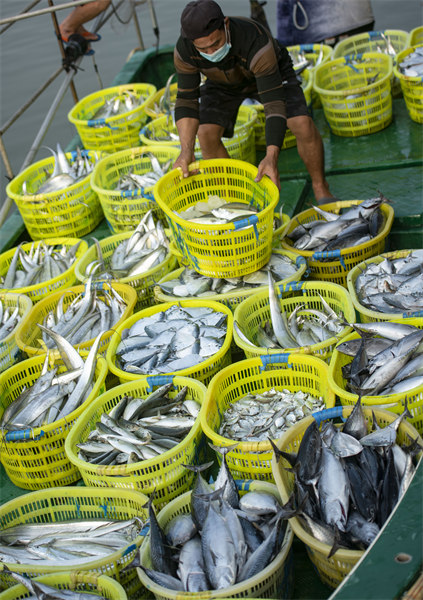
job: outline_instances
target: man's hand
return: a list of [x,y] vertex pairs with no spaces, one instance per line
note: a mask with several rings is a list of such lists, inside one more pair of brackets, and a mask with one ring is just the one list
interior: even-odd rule
[[279,148],[276,146],[268,146],[267,148],[266,155],[263,159],[258,166],[258,173],[255,179],[256,183],[262,179],[263,175],[267,175],[275,184],[279,190],[279,192],[281,188],[278,168],[278,164]]
[[194,154],[192,153],[181,152],[180,154],[174,163],[173,168],[181,168],[184,179],[190,175],[189,170],[189,164],[195,160]]

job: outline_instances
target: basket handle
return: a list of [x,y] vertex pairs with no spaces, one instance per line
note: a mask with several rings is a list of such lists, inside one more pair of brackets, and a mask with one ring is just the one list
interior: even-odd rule
[[312,256],[313,260],[320,260],[326,258],[339,258],[341,264],[344,270],[347,270],[340,249],[336,249],[338,250],[328,251],[322,251],[314,252]]
[[253,215],[244,219],[240,219],[239,221],[232,222],[233,227],[234,225],[234,230],[236,230],[244,228],[252,225],[254,228],[255,235],[257,240],[259,239],[259,236],[257,227],[258,219],[257,215]]
[[132,197],[141,196],[150,200],[154,200],[154,196],[150,193],[146,193],[144,188],[142,187],[134,190],[120,191],[120,196],[124,198]]
[[290,353],[276,353],[274,354],[260,355],[260,359],[263,365],[259,367],[261,373],[266,368],[268,364],[281,363],[286,363],[289,368],[292,368],[292,365],[288,364]]
[[116,126],[114,127],[109,124],[109,122],[108,124],[104,118],[99,118],[101,119],[91,119],[87,120],[87,126],[91,127],[102,126],[106,126],[113,130],[117,130],[120,128]]
[[172,375],[154,375],[146,377],[146,380],[148,384],[148,389],[151,394],[154,385],[155,386],[164,385],[169,383],[173,383],[174,376]]
[[301,281],[293,281],[285,284],[281,284],[277,287],[279,288],[278,297],[280,298],[282,297],[284,292],[293,291],[297,291],[302,289],[306,283],[307,282]]
[[339,406],[312,413],[312,415],[319,425],[323,421],[334,418],[343,416],[343,406]]
[[24,441],[30,439],[34,440],[38,440],[44,436],[45,434],[43,430],[41,430],[39,435],[33,437],[33,429],[27,429],[19,431],[10,431],[6,433],[5,437],[5,441],[7,442],[20,441]]
[[416,318],[423,317],[423,310],[419,310],[421,311],[417,311],[410,313],[408,313],[404,312],[402,316],[404,318],[413,318],[418,317]]

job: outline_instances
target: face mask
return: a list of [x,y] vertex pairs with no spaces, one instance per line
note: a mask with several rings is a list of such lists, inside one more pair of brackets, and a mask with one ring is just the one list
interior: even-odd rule
[[[231,44],[227,41],[225,41],[224,45],[216,50],[213,54],[207,54],[199,51],[199,54],[204,58],[212,62],[219,62],[225,58],[231,48]],[[225,34],[227,38],[227,32],[225,26]]]

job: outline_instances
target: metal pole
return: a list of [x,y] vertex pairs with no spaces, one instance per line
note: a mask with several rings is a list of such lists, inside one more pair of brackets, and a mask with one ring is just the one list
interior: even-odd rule
[[48,8],[35,11],[28,13],[17,15],[16,16],[3,19],[0,19],[0,26],[8,23],[13,23],[18,21],[36,16],[42,15],[61,10],[69,8],[74,8],[83,4],[88,4],[93,2],[97,0],[73,0],[72,2],[68,2],[60,5],[53,8]]
[[[25,8],[19,13],[17,14],[22,14],[27,12],[34,6],[35,6],[41,2],[41,0],[35,0]],[[12,23],[7,24],[4,28],[0,30],[0,35],[12,26]]]
[[156,37],[156,44],[158,50],[159,43],[160,33],[156,16],[155,9],[153,2],[153,0],[148,0],[148,4],[154,33]]
[[[56,13],[54,12],[51,14],[56,35],[58,42],[59,48],[61,53],[62,59],[65,59],[66,57],[64,46],[61,37],[59,26],[57,19]],[[70,88],[73,98],[75,105],[78,101],[78,98],[75,86],[73,80],[70,83]],[[48,0],[49,7],[54,7],[53,0]]]
[[136,13],[135,4],[133,0],[131,1],[132,7],[132,15],[134,23],[135,29],[138,39],[139,43],[139,47],[141,50],[145,50],[145,46],[144,45],[142,36],[139,22],[138,17]]
[[[7,176],[10,180],[13,179],[13,172],[10,164],[8,158],[1,134],[0,135],[0,153],[6,168]],[[12,198],[6,197],[5,201],[0,211],[0,227],[4,222],[9,212],[13,205]]]

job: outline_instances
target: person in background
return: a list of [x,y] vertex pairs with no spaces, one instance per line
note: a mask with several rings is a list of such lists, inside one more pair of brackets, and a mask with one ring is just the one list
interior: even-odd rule
[[287,46],[309,43],[319,43],[323,42],[333,47],[339,40],[358,33],[372,30],[375,22],[370,0],[278,0],[277,7],[277,38],[280,43]]
[[71,13],[62,21],[59,27],[62,39],[66,44],[68,41],[70,36],[74,34],[78,34],[84,37],[89,42],[99,41],[102,37],[98,34],[89,32],[82,26],[87,22],[93,19],[102,12],[107,9],[111,2],[111,0],[97,0],[93,2],[75,7]]
[[[239,107],[245,98],[255,98],[263,104],[265,114],[266,154],[258,166],[257,182],[266,174],[280,188],[278,158],[287,126],[297,138],[298,151],[310,175],[315,198],[320,203],[334,200],[324,174],[324,157],[323,144],[319,133],[308,112],[303,92],[294,72],[291,59],[286,49],[281,47],[266,28],[256,21],[243,17],[225,17],[219,5],[213,0],[194,0],[186,5],[181,16],[181,33],[174,50],[174,63],[178,78],[178,88],[175,109],[175,120],[180,139],[181,152],[174,165],[181,168],[184,176],[189,176],[188,166],[194,159],[194,147],[197,133],[203,159],[228,158],[228,153],[222,142],[222,137],[232,137]],[[206,76],[206,81],[200,88],[201,74]]]

